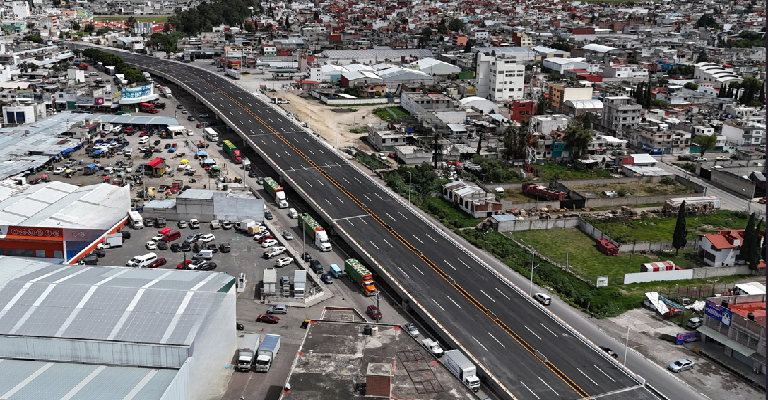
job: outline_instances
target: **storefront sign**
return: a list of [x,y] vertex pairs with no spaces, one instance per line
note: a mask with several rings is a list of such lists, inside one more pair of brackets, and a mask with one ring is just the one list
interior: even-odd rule
[[713,302],[708,300],[705,306],[705,314],[710,317],[728,326],[732,325],[731,324],[732,314],[731,310],[718,305]]
[[682,344],[688,342],[693,342],[698,340],[698,332],[688,332],[690,333],[685,333],[677,334],[676,337],[676,344]]
[[7,239],[12,237],[18,239],[34,239],[55,240],[59,241],[63,240],[63,233],[62,229],[58,228],[28,227],[18,226],[0,226],[0,232]]

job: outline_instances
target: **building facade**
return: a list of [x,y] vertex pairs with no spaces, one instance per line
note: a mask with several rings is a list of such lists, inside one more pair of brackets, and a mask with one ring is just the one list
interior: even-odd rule
[[489,55],[478,53],[476,73],[477,96],[488,99],[494,102],[523,99],[525,83],[524,85],[525,65],[520,63],[515,60],[501,56]]
[[602,122],[603,128],[612,133],[620,132],[624,132],[631,128],[637,127],[640,121],[640,114],[642,106],[633,102],[631,98],[624,96],[611,96],[603,98],[603,115]]

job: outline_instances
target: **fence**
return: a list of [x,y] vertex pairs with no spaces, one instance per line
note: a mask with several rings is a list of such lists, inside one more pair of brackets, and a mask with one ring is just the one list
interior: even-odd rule
[[554,229],[567,229],[577,227],[581,218],[563,218],[559,219],[539,219],[525,220],[499,221],[497,230],[500,232],[510,232],[531,230]]
[[[620,244],[600,231],[587,222],[578,217],[578,228],[580,229],[586,234],[596,240],[599,239],[607,239],[619,248],[619,254],[621,254],[667,251],[671,251],[674,249],[671,241],[650,242],[646,241]],[[688,240],[682,249],[695,249],[697,245],[695,240]]]

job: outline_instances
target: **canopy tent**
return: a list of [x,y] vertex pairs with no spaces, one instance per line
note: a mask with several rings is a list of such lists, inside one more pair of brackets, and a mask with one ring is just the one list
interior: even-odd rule
[[216,164],[216,161],[214,159],[208,158],[204,160],[203,163],[207,165],[212,165]]
[[200,157],[202,156],[206,156],[206,157],[208,156],[207,152],[203,151],[198,151],[196,154],[196,156]]
[[189,160],[185,159],[183,159],[179,162],[182,164],[188,164],[189,162]]

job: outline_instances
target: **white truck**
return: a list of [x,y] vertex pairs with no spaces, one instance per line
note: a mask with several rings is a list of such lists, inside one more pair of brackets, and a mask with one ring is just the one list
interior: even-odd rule
[[421,341],[422,345],[434,356],[440,358],[444,353],[444,351],[438,342],[430,338],[428,338]]
[[123,243],[123,237],[122,233],[116,233],[114,234],[110,234],[106,236],[104,242],[100,243],[97,247],[100,249],[110,249],[118,247],[122,247]]
[[248,232],[248,229],[252,227],[258,226],[257,222],[251,219],[244,219],[237,224],[236,227],[237,230],[242,231]]
[[280,348],[280,335],[267,334],[258,349],[255,370],[258,372],[268,372]]
[[129,218],[131,226],[135,229],[143,229],[144,225],[143,224],[143,219],[141,215],[140,215],[138,211],[129,211]]
[[293,291],[294,295],[294,298],[301,299],[305,298],[306,286],[306,270],[296,270],[294,273],[294,287]]
[[269,296],[273,296],[277,294],[277,272],[276,268],[265,268],[263,275],[263,294]]
[[465,356],[458,350],[452,350],[444,353],[445,357],[445,367],[452,373],[466,386],[474,392],[479,390],[480,383],[479,379],[476,375],[476,366]]
[[219,136],[218,138],[218,134],[214,129],[210,128],[205,128],[204,131],[206,140],[210,141],[211,142],[218,142]]
[[236,69],[227,69],[225,73],[227,73],[225,74],[233,79],[238,80],[239,80],[241,76],[240,71]]
[[236,369],[239,371],[249,371],[253,365],[258,347],[259,349],[260,335],[258,334],[245,334],[238,349],[238,357]]

